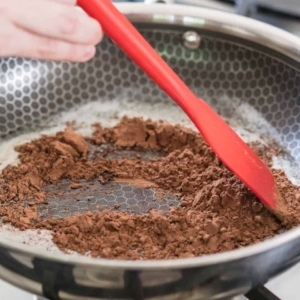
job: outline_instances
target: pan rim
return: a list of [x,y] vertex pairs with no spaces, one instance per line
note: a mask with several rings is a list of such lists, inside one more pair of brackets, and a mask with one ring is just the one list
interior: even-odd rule
[[192,6],[173,4],[153,4],[149,5],[134,3],[130,4],[126,3],[117,3],[116,6],[131,22],[139,24],[148,23],[163,25],[179,25],[183,27],[194,28],[226,35],[241,39],[249,42],[253,42],[281,54],[300,63],[300,38],[284,30],[260,21],[239,15],[207,8],[201,8]]
[[[155,4],[151,5],[139,4],[127,4],[115,4],[132,22],[139,23],[174,24],[188,27],[192,27],[206,29],[212,31],[217,31],[256,42],[268,48],[276,51],[300,63],[300,39],[297,37],[282,30],[255,20],[225,12],[221,12],[210,9],[177,5],[167,5]],[[236,261],[251,256],[262,254],[292,242],[300,237],[300,226],[289,231],[276,236],[266,241],[239,249],[233,250],[227,252],[207,255],[199,257],[192,258],[161,260],[134,261],[130,260],[115,260],[98,258],[94,258],[83,256],[72,256],[61,253],[43,252],[27,245],[22,245],[22,250],[19,243],[0,239],[0,246],[17,253],[24,254],[55,262],[95,268],[102,267],[110,269],[142,270],[169,269],[177,269],[192,268]]]

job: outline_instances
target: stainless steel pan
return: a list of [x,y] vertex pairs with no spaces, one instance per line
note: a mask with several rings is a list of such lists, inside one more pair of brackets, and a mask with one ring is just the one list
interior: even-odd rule
[[236,0],[237,8],[237,12],[242,14],[245,15],[251,15],[251,13],[257,9],[257,6],[260,6],[271,9],[276,11],[285,13],[296,16],[299,16],[300,12],[299,0],[289,0],[282,2],[284,1],[272,0]]
[[[131,4],[119,4],[119,8],[134,22],[146,37],[195,92],[204,98],[246,138],[264,134],[266,139],[274,139],[283,146],[287,153],[285,160],[276,162],[296,181],[299,177],[298,166],[300,159],[300,40],[292,35],[264,24],[242,17],[216,11],[184,6]],[[36,294],[43,295],[51,299],[221,299],[244,293],[286,269],[300,260],[300,227],[253,246],[224,253],[188,259],[153,261],[118,261],[90,258],[77,255],[66,255],[46,245],[47,236],[37,238],[32,232],[23,233],[1,226],[0,231],[0,278]],[[118,114],[144,115],[158,119],[162,117],[175,122],[188,123],[184,116],[172,103],[108,38],[98,46],[97,56],[90,62],[83,64],[57,63],[13,58],[0,59],[0,133],[2,137],[0,156],[2,166],[11,161],[12,147],[39,134],[43,130],[53,131],[58,122],[74,119],[90,122]]]

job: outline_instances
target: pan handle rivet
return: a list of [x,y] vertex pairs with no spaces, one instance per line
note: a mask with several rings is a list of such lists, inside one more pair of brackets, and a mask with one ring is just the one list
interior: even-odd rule
[[196,49],[200,46],[201,40],[201,38],[198,33],[197,33],[193,31],[188,31],[183,34],[183,43],[186,48],[191,49]]

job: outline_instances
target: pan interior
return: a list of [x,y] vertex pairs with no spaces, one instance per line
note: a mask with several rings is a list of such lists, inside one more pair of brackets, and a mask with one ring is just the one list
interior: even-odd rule
[[[1,100],[0,119],[0,132],[3,137],[0,146],[0,170],[9,164],[18,164],[17,156],[14,147],[45,134],[52,134],[65,128],[67,122],[76,121],[77,131],[87,136],[91,135],[93,123],[100,122],[104,127],[113,126],[124,116],[149,118],[157,121],[162,120],[194,129],[193,125],[180,109],[163,93],[109,40],[105,39],[98,47],[97,57],[87,64],[52,63],[11,58],[0,61]],[[271,141],[278,143],[286,152],[285,157],[274,157],[273,167],[283,169],[292,182],[300,185],[300,175],[298,165],[300,161],[299,104],[300,73],[287,63],[264,53],[214,37],[210,37],[203,34],[200,48],[196,50],[186,49],[180,40],[184,31],[176,30],[144,30],[143,34],[161,54],[163,57],[197,94],[206,100],[238,133],[246,142],[259,141],[266,144]],[[127,183],[110,183],[101,187],[98,181],[82,182],[87,188],[80,192],[69,188],[71,182],[63,181],[58,185],[43,187],[51,194],[48,200],[49,205],[39,205],[39,212],[46,219],[53,217],[63,217],[104,208],[113,208],[115,204],[119,204],[122,210],[142,214],[154,207],[166,212],[170,206],[177,206],[180,200],[174,195],[170,194],[157,201],[156,190],[149,188],[145,189],[135,187]],[[33,231],[21,232],[7,225],[2,225],[0,229],[2,239],[27,244],[42,251],[59,251],[51,240],[51,233],[45,230],[40,233]],[[135,151],[116,151],[110,159],[135,156]],[[93,148],[89,155],[89,160],[106,152],[102,148]],[[141,155],[144,160],[163,154],[145,150]],[[64,196],[59,196],[57,192],[64,190]]]

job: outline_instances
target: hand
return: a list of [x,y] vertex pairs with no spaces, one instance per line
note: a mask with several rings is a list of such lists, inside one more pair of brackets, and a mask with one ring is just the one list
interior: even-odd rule
[[14,56],[39,59],[82,62],[91,59],[95,54],[95,45],[101,41],[103,34],[100,26],[98,22],[90,17],[77,7],[75,7],[76,0],[0,0],[0,57]]

